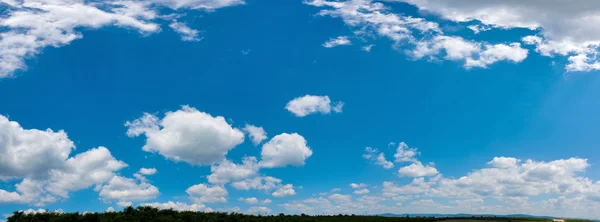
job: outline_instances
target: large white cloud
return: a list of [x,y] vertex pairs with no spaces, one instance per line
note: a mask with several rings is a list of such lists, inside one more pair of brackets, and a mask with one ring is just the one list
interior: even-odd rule
[[186,191],[190,197],[190,199],[196,203],[223,203],[227,202],[227,198],[228,193],[226,189],[222,186],[217,185],[211,186],[204,184],[198,184],[188,188]]
[[71,152],[75,147],[64,131],[54,131],[50,129],[43,131],[35,129],[23,129],[19,123],[9,120],[0,114],[0,179],[23,179],[15,185],[15,191],[0,190],[0,202],[23,203],[38,205],[55,202],[63,198],[68,198],[70,192],[81,190],[96,185],[100,186],[115,176],[115,172],[127,166],[124,162],[115,159],[107,148],[103,147],[94,148],[69,158]]
[[[159,14],[161,6],[175,8],[213,10],[224,7],[244,4],[243,0],[160,0],[134,1],[122,0],[103,2],[95,2],[79,0],[56,0],[52,1],[40,0],[33,0],[15,1],[5,0],[0,3],[5,9],[0,20],[0,78],[12,77],[15,71],[26,69],[25,59],[32,57],[41,52],[45,47],[60,47],[66,45],[75,40],[84,37],[80,30],[98,29],[109,26],[126,28],[135,30],[145,35],[158,32],[162,29],[156,20],[165,17]],[[190,29],[184,30],[186,26],[181,23],[173,23],[172,28],[183,34],[185,39],[198,39],[196,30]]]
[[50,169],[55,169],[63,166],[71,151],[75,148],[74,143],[70,140],[65,132],[61,130],[56,132],[50,129],[45,130],[29,129],[23,129],[18,122],[9,121],[7,117],[0,115],[0,180],[25,177],[47,177]]
[[302,166],[305,164],[305,160],[312,155],[312,150],[308,147],[305,138],[296,133],[289,134],[287,133],[283,133],[274,137],[269,141],[263,145],[261,153],[261,160],[258,164],[262,167],[267,168],[284,167],[289,165],[296,166]]
[[302,117],[312,114],[317,113],[329,114],[332,111],[338,113],[342,112],[344,102],[336,102],[332,103],[331,99],[327,96],[304,95],[304,96],[295,98],[287,103],[285,109],[294,114],[295,116]]
[[239,181],[246,178],[256,175],[259,169],[256,157],[245,157],[242,164],[235,164],[228,160],[224,160],[217,164],[211,165],[211,170],[212,174],[207,177],[209,182],[215,184],[223,184],[228,183],[234,181]]
[[[353,28],[360,39],[368,39],[374,36],[378,36],[388,38],[395,42],[394,47],[402,49],[410,56],[416,59],[426,58],[431,60],[442,59],[459,61],[463,62],[465,68],[480,67],[485,68],[491,64],[501,61],[521,62],[527,57],[528,51],[522,48],[519,43],[497,44],[482,43],[466,40],[458,36],[449,36],[444,34],[437,23],[414,17],[394,13],[382,3],[369,0],[337,1],[316,0],[306,0],[305,4],[323,8],[318,14],[322,16],[328,16],[340,18],[348,25]],[[370,44],[363,47],[370,49]]]
[[546,56],[560,55],[567,56],[570,63],[566,66],[566,71],[587,71],[600,69],[600,64],[597,57],[600,40],[600,20],[597,15],[600,11],[600,4],[596,1],[580,1],[575,4],[571,1],[564,0],[551,2],[543,1],[506,1],[442,0],[395,0],[413,4],[422,10],[432,12],[439,15],[445,19],[458,22],[478,21],[482,24],[475,30],[484,31],[493,28],[509,29],[514,28],[524,28],[539,31],[539,36],[530,36],[522,38],[524,42],[536,45],[536,51]]
[[159,120],[156,116],[147,113],[142,117],[131,122],[124,124],[128,127],[127,136],[134,137],[143,134],[147,137],[146,143],[143,147],[143,150],[149,152],[157,152],[169,159],[176,161],[183,161],[191,164],[202,165],[206,165],[215,163],[224,159],[227,152],[244,141],[244,134],[238,129],[233,127],[221,116],[214,117],[207,113],[201,112],[189,106],[183,106],[182,109],[172,112],[167,112],[164,118]]

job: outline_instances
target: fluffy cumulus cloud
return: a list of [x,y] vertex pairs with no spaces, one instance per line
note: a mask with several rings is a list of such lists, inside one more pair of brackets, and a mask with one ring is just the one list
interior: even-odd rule
[[100,188],[99,195],[102,200],[106,202],[110,202],[114,201],[121,202],[126,202],[141,201],[153,199],[159,195],[159,189],[151,184],[150,184],[145,181],[137,181],[133,179],[119,176],[115,176],[104,185]]
[[190,197],[191,200],[196,203],[223,203],[227,202],[227,198],[228,193],[226,189],[222,186],[217,185],[211,186],[204,184],[198,184],[188,188],[186,191]]
[[394,154],[395,162],[416,162],[416,156],[419,154],[417,149],[415,148],[409,148],[407,144],[403,142],[400,142],[396,150],[396,153]]
[[256,175],[259,169],[256,157],[244,157],[242,164],[235,164],[228,160],[224,160],[217,164],[211,165],[211,174],[207,177],[209,182],[215,184],[223,184],[228,183],[234,181],[239,181],[246,178]]
[[[361,39],[368,39],[375,36],[384,37],[392,40],[396,48],[402,49],[411,57],[417,59],[427,58],[431,60],[444,59],[463,62],[465,68],[480,67],[485,69],[489,65],[500,61],[521,62],[527,57],[528,51],[522,48],[519,42],[494,44],[466,40],[458,36],[449,36],[444,34],[437,23],[418,18],[391,12],[390,8],[380,2],[369,0],[341,1],[308,0],[304,3],[321,8],[319,15],[340,18],[348,25],[357,31],[353,32]],[[362,49],[368,51],[370,47]],[[414,1],[418,2],[429,2],[427,1]]]
[[103,147],[94,148],[71,157],[71,152],[75,147],[64,131],[24,129],[16,122],[10,121],[5,117],[0,115],[0,179],[7,180],[20,180],[15,186],[14,191],[0,189],[0,203],[23,203],[35,205],[43,205],[67,198],[71,192],[91,187],[93,185],[101,186],[115,176],[115,172],[127,166],[124,162],[115,159],[107,148]]
[[190,164],[201,165],[206,165],[215,163],[224,159],[229,150],[240,144],[244,141],[244,135],[241,130],[234,128],[221,116],[214,117],[207,113],[202,112],[188,106],[184,106],[179,110],[166,113],[164,118],[160,119],[153,115],[146,113],[140,118],[125,124],[128,128],[127,135],[131,137],[139,136],[143,134],[146,136],[146,143],[143,147],[143,150],[149,152],[156,152],[171,160],[178,161],[183,161]]
[[252,207],[248,209],[248,212],[252,214],[267,214],[271,213],[271,209],[263,206],[258,206],[256,207]]
[[254,145],[256,145],[260,144],[263,140],[267,139],[267,135],[263,127],[259,127],[252,125],[248,124],[247,123],[243,129],[244,133],[245,132],[249,135]]
[[434,176],[438,174],[438,172],[436,168],[432,165],[424,165],[420,162],[415,162],[408,166],[403,167],[399,169],[398,174],[401,176],[415,177]]
[[282,186],[282,180],[274,177],[266,176],[262,176],[260,177],[256,177],[235,182],[231,183],[231,186],[239,190],[251,190],[249,189],[268,191],[278,188]]
[[[0,19],[0,78],[10,77],[14,75],[15,71],[27,69],[25,60],[38,54],[46,47],[60,47],[66,45],[75,40],[83,37],[81,30],[99,29],[105,27],[119,27],[133,30],[144,35],[160,32],[161,28],[157,21],[165,16],[160,14],[160,7],[170,7],[174,9],[194,9],[213,10],[223,7],[245,4],[243,0],[170,0],[124,1],[95,2],[79,0],[57,0],[53,1],[37,0],[26,0],[22,1],[1,1],[2,6],[0,10],[4,15]],[[196,31],[180,23],[172,23],[170,27],[182,34],[184,40],[191,40],[198,39]],[[184,13],[177,11],[176,13],[184,15]]]
[[285,109],[293,114],[298,117],[303,117],[312,114],[317,113],[328,114],[332,111],[338,113],[342,112],[343,107],[344,103],[340,101],[341,102],[332,102],[329,96],[324,96],[307,95],[295,98],[287,103]]
[[566,67],[566,71],[587,71],[600,69],[600,64],[597,57],[600,40],[600,29],[598,25],[600,21],[596,15],[600,12],[600,4],[595,1],[585,1],[575,5],[570,1],[554,1],[550,3],[542,1],[524,1],[496,2],[461,0],[430,0],[426,1],[416,0],[396,0],[414,5],[421,10],[431,12],[445,19],[458,22],[477,22],[482,25],[472,26],[476,32],[484,31],[494,28],[501,29],[526,28],[539,33],[535,35],[522,37],[525,43],[535,45],[536,51],[545,56],[567,56],[569,63]]
[[258,163],[262,167],[267,168],[284,167],[289,165],[294,166],[301,166],[305,165],[305,160],[312,155],[312,150],[307,145],[307,141],[300,135],[296,133],[289,134],[287,133],[283,133],[274,137],[262,146],[261,156],[262,160]]
[[367,194],[371,191],[370,190],[365,188],[366,189],[359,189],[354,191],[353,193],[355,194],[362,195]]
[[362,188],[367,186],[366,184],[362,183],[359,184],[355,183],[351,183],[349,186],[354,189]]
[[295,195],[296,193],[292,184],[287,184],[285,185],[280,187],[272,193],[272,196],[277,197],[282,197]]
[[141,168],[139,171],[140,174],[145,175],[153,175],[158,171],[154,168]]
[[373,161],[376,165],[379,165],[386,169],[390,169],[394,167],[394,164],[390,161],[389,161],[385,158],[385,154],[383,152],[379,152],[376,148],[368,147],[365,148],[365,153],[363,154],[363,158],[369,160]]
[[351,43],[347,36],[340,36],[336,38],[332,38],[323,44],[323,47],[330,48],[343,45],[350,45]]

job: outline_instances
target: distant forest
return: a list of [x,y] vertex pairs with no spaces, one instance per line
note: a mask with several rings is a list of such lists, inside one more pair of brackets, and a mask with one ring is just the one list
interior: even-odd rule
[[[432,222],[436,221],[455,222],[461,221],[468,222],[474,222],[491,221],[496,222],[553,221],[549,219],[539,218],[516,218],[482,217],[449,218],[419,217],[394,217],[372,216],[344,215],[319,215],[311,216],[303,214],[301,215],[287,215],[283,214],[263,216],[259,215],[251,215],[235,213],[205,212],[199,212],[185,211],[181,212],[169,209],[165,210],[160,210],[156,208],[146,206],[137,208],[127,207],[118,212],[92,213],[81,214],[77,212],[73,213],[55,213],[51,212],[30,214],[26,214],[23,212],[14,212],[13,215],[7,218],[7,222],[111,222],[115,221],[138,222],[156,221],[159,222],[171,222],[175,221],[182,222],[222,222],[255,222],[288,221],[296,222],[307,221],[348,222],[356,221],[365,222],[389,222],[393,221],[408,222]],[[567,220],[567,222],[590,222],[585,220]]]

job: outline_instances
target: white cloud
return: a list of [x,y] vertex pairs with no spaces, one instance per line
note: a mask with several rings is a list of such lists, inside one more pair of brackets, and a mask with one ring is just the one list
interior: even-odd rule
[[256,157],[244,157],[240,165],[233,163],[228,160],[223,160],[219,163],[211,166],[211,172],[213,173],[207,176],[209,182],[215,184],[223,184],[228,183],[233,181],[237,181],[256,175],[259,169]]
[[154,168],[142,168],[138,171],[143,175],[153,175],[158,171]]
[[365,154],[363,154],[363,158],[373,161],[376,165],[380,165],[384,168],[386,169],[390,169],[394,167],[394,164],[390,161],[386,160],[385,156],[383,152],[379,153],[377,149],[369,147],[365,147]]
[[5,117],[0,115],[0,138],[3,138],[0,143],[0,179],[23,179],[15,187],[15,191],[0,190],[0,202],[11,203],[26,203],[40,206],[49,203],[55,202],[62,198],[68,198],[70,192],[87,188],[93,185],[103,184],[113,177],[115,172],[127,166],[124,162],[116,160],[107,148],[103,147],[94,148],[78,154],[73,157],[69,157],[71,150],[74,149],[73,142],[69,139],[64,131],[56,132],[50,129],[43,131],[35,129],[24,129],[16,122],[10,121]]
[[367,186],[366,184],[362,183],[359,184],[355,183],[351,183],[349,186],[354,189],[362,188]]
[[343,112],[342,111],[344,103],[342,102],[334,102],[333,104],[328,96],[305,95],[305,96],[295,98],[287,103],[285,109],[289,111],[298,117],[303,117],[315,113],[329,114],[332,110],[337,113]]
[[273,202],[269,199],[266,199],[261,202],[264,204],[269,204]]
[[323,47],[330,48],[343,45],[351,45],[351,41],[349,40],[347,36],[340,36],[336,38],[331,38],[326,42],[323,45]]
[[281,187],[280,187],[272,193],[272,196],[277,197],[282,197],[295,195],[296,193],[294,189],[292,184],[287,184]]
[[169,202],[162,203],[156,202],[139,204],[142,206],[151,206],[155,208],[162,209],[172,209],[178,211],[194,211],[198,212],[199,211],[213,211],[209,208],[206,208],[206,206],[202,204],[193,204],[189,205],[185,203],[168,201]]
[[284,167],[289,165],[294,166],[305,166],[305,160],[312,155],[312,150],[308,147],[305,138],[296,133],[289,134],[287,133],[283,133],[274,137],[269,141],[263,145],[261,153],[261,161],[259,162],[259,166],[266,168]]
[[420,162],[416,162],[411,164],[411,165],[400,168],[398,172],[400,176],[416,177],[433,176],[437,175],[438,173],[437,169],[434,166],[430,165],[425,166]]
[[226,196],[228,195],[227,190],[222,186],[214,185],[216,186],[208,186],[205,184],[198,184],[188,188],[186,191],[190,197],[190,199],[196,203],[223,203],[227,202]]
[[370,52],[375,45],[373,44],[368,44],[370,45],[363,46],[362,49],[363,51]]
[[252,207],[248,209],[248,212],[252,214],[269,214],[271,211],[272,210],[268,208],[263,206],[260,206],[256,207]]
[[239,198],[238,200],[247,204],[254,205],[259,203],[258,199],[254,197],[250,197],[252,198]]
[[260,144],[263,140],[267,139],[267,135],[263,127],[259,127],[252,125],[248,124],[247,123],[243,129],[244,132],[248,133],[248,134],[252,140],[253,144],[256,145]]
[[199,31],[191,28],[184,23],[179,22],[175,21],[172,21],[169,25],[170,28],[177,33],[181,35],[181,39],[184,41],[199,41],[203,39],[199,36]]
[[128,126],[127,136],[134,137],[143,134],[147,137],[146,143],[143,147],[143,150],[149,152],[157,152],[169,159],[176,161],[183,161],[190,164],[203,165],[213,164],[224,159],[229,150],[240,144],[244,141],[244,134],[238,129],[233,127],[227,123],[224,117],[220,116],[214,117],[207,113],[201,112],[189,106],[183,106],[182,109],[172,112],[167,112],[164,118],[160,120],[155,116],[147,113],[142,117],[131,122],[126,122],[125,126]]
[[107,202],[116,201],[125,202],[140,201],[152,199],[156,198],[159,194],[159,190],[154,186],[144,181],[139,181],[139,185],[134,179],[118,176],[114,176],[108,183],[100,188],[99,195],[102,200]]
[[427,58],[435,60],[441,56],[445,59],[464,62],[465,68],[480,67],[485,68],[489,65],[499,61],[522,62],[527,56],[527,50],[520,47],[520,43],[496,44],[481,43],[465,40],[457,36],[445,36],[437,23],[428,21],[424,19],[392,13],[383,3],[370,0],[346,1],[307,0],[305,4],[323,8],[318,14],[322,16],[328,16],[340,18],[349,26],[356,29],[355,33],[359,38],[366,39],[379,36],[389,38],[395,42],[394,47],[399,48],[404,47],[406,52],[415,59]]
[[368,194],[370,191],[368,189],[358,189],[360,190],[356,190],[352,193],[359,195],[361,195]]
[[494,157],[492,161],[488,162],[491,166],[498,168],[515,168],[520,161],[521,160],[515,159],[517,158],[501,157]]
[[[83,34],[78,30],[100,29],[104,27],[118,27],[132,29],[144,35],[159,32],[161,28],[156,20],[165,16],[159,14],[162,6],[170,7],[174,9],[184,8],[189,9],[201,9],[211,11],[219,8],[244,4],[243,0],[166,0],[128,1],[92,2],[61,0],[50,1],[38,0],[27,0],[23,1],[3,1],[7,14],[0,19],[0,25],[3,29],[0,33],[0,78],[4,78],[14,76],[15,71],[27,69],[25,60],[39,54],[45,47],[62,47],[77,39],[83,38]],[[197,31],[189,28],[182,23],[174,22],[169,26],[183,35],[182,40],[198,40]]]
[[264,176],[262,177],[257,177],[231,183],[232,184],[230,185],[239,190],[248,190],[253,189],[258,190],[269,191],[282,186],[282,182],[280,179],[268,176]]
[[165,5],[174,9],[188,8],[191,9],[202,9],[211,11],[220,8],[232,6],[245,4],[245,1],[241,0],[149,0],[156,3]]
[[111,206],[110,206],[104,211],[107,212],[115,212],[115,209]]
[[47,177],[50,169],[56,169],[63,166],[72,149],[75,149],[74,143],[70,140],[65,132],[61,130],[56,132],[50,129],[45,130],[29,129],[23,129],[18,122],[10,121],[5,117],[0,114],[0,180],[5,180],[13,178],[20,178],[24,177],[41,178]]
[[470,25],[466,27],[470,29],[476,34],[477,34],[484,31],[488,31],[491,30],[491,27],[489,27],[482,25]]
[[596,15],[600,10],[598,2],[592,1],[579,2],[582,4],[573,4],[569,1],[555,1],[550,3],[539,1],[490,2],[456,0],[446,1],[437,0],[429,1],[407,0],[399,0],[415,5],[422,10],[432,12],[452,21],[462,22],[477,21],[488,27],[505,29],[518,28],[526,28],[537,32],[541,35],[536,42],[527,41],[526,37],[522,40],[527,43],[536,45],[536,51],[545,56],[559,55],[568,57],[569,63],[566,68],[567,71],[588,71],[600,69],[597,56],[598,48],[600,41],[600,30],[598,26],[600,21]]
[[416,158],[415,157],[419,154],[416,148],[409,148],[407,144],[403,142],[400,142],[396,150],[396,154],[394,154],[395,162],[415,162]]
[[333,194],[328,197],[328,199],[329,199],[336,202],[349,202],[351,200],[351,196],[350,195],[334,194]]

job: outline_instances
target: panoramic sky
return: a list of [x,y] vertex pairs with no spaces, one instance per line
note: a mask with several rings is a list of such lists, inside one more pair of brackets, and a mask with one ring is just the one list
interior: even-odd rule
[[279,214],[477,213],[508,214],[518,213],[567,217],[600,218],[600,139],[600,99],[600,54],[600,1],[587,1],[371,0],[121,0],[99,1],[76,0],[0,0],[0,221],[18,209],[31,213],[49,211],[102,212],[143,205],[180,210],[241,212],[255,214]]

